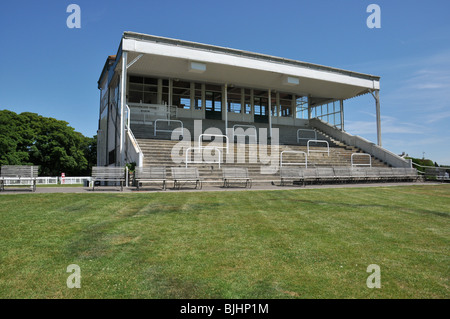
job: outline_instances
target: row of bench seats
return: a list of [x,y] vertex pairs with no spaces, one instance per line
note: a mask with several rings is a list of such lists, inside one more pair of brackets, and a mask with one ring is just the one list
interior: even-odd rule
[[22,165],[2,165],[0,173],[0,191],[4,191],[6,186],[15,186],[13,187],[22,186],[30,186],[30,188],[33,192],[36,191],[36,182],[38,175],[38,166]]
[[426,168],[424,174],[425,179],[428,180],[433,181],[450,182],[450,178],[449,173],[450,169],[449,168],[441,167],[436,167],[432,168]]
[[314,183],[347,182],[357,182],[400,181],[416,181],[418,177],[417,169],[409,168],[373,167],[315,167],[317,168],[280,167],[280,177],[281,185],[284,185],[288,183],[296,183],[300,182],[304,185],[308,182]]
[[[292,167],[286,166],[280,168],[280,183],[282,186],[290,183],[294,184],[303,183],[304,186],[307,183],[355,182],[400,181],[416,181],[418,178],[417,170],[405,168],[373,167],[320,167],[314,168]],[[166,170],[165,166],[137,167],[134,176],[134,181],[138,191],[144,184],[155,183],[162,183],[162,190],[165,190],[167,181]],[[196,167],[184,168],[186,167],[171,167],[173,184],[175,189],[180,189],[183,184],[194,183],[196,189],[202,189],[202,180]],[[251,188],[252,184],[252,180],[249,176],[247,167],[224,167],[222,170],[223,175],[222,179],[224,187],[229,187],[235,183],[244,184],[246,188]],[[94,167],[92,176],[94,183],[93,188],[94,190],[96,185],[95,181],[119,181],[122,190],[125,180],[124,169],[115,167]]]
[[[165,190],[167,181],[166,171],[166,167],[162,166],[151,166],[149,167],[137,167],[134,175],[134,179],[137,190],[140,190],[143,184],[156,183],[161,183],[163,191]],[[171,170],[173,183],[175,189],[179,189],[186,184],[194,184],[196,189],[202,189],[202,180],[196,167],[172,167]],[[98,186],[99,182],[112,182],[119,183],[121,190],[123,190],[123,185],[125,182],[125,172],[124,168],[118,167],[93,167],[92,172],[93,190],[95,190],[95,186]],[[223,178],[223,187],[229,187],[233,184],[240,183],[244,184],[247,188],[251,188],[252,182],[249,176],[247,168],[239,167],[222,168]]]

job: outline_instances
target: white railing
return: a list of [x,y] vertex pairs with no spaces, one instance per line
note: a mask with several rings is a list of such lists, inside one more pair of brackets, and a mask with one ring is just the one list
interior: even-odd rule
[[[234,138],[238,136],[254,136],[255,140],[255,144],[257,141],[257,130],[255,126],[253,125],[236,124],[234,125],[233,126],[233,140],[234,142]],[[236,127],[240,127],[242,128],[246,127],[249,128],[253,128],[254,130],[254,134],[250,134],[248,135],[244,133],[245,134],[237,134],[235,133],[235,129]]]
[[[132,124],[136,124],[153,125],[155,119],[162,118],[167,119],[171,119],[172,114],[172,109],[170,106],[161,104],[153,104],[131,103],[127,103],[128,121],[127,119],[128,125]],[[132,114],[131,112],[130,108],[132,108]]]
[[[305,152],[301,151],[282,151],[280,155],[280,167],[284,166],[282,165],[305,165],[305,168],[307,168],[307,155]],[[291,163],[283,163],[283,154],[285,153],[302,154],[304,154],[305,158],[305,162],[295,163],[289,162]]]
[[[312,129],[298,129],[297,132],[297,142],[298,144],[300,140],[317,140],[317,131],[316,131]],[[314,138],[306,137],[300,137],[302,136],[298,134],[304,132],[313,132],[314,134]]]
[[354,146],[360,148],[365,152],[372,155],[376,158],[380,159],[381,161],[385,162],[394,167],[412,168],[412,161],[409,159],[407,160],[389,151],[366,140],[361,137],[352,135],[348,133],[334,128],[320,119],[315,118],[310,120],[309,121],[310,125],[314,127],[335,139],[340,141],[350,146]]
[[[329,143],[327,141],[323,140],[308,140],[307,145],[307,153],[309,156],[310,152],[324,152],[328,154],[329,157]],[[319,143],[326,144],[327,148],[327,150],[310,150],[310,142],[317,143]]]
[[[199,139],[198,144],[199,148],[202,148],[202,139],[204,136],[213,137],[221,137],[226,139],[226,146],[213,146],[219,148],[226,149],[226,153],[228,154],[229,144],[228,136],[224,135],[216,134],[212,134],[204,133],[199,135]],[[223,142],[222,143],[223,145]]]
[[[180,135],[183,136],[183,122],[179,120],[161,119],[156,119],[154,122],[154,136],[156,136],[157,132],[164,132],[168,133],[172,132],[176,130],[180,130]],[[157,123],[160,122],[167,122],[169,125],[170,127],[170,123],[174,122],[182,124],[181,125],[181,126],[173,130],[171,130],[157,129]]]
[[[50,176],[48,177],[46,176],[42,177],[37,177],[36,180],[36,184],[39,185],[55,185],[62,184],[60,185],[84,184],[85,180],[90,181],[92,177],[88,176],[76,177],[70,177]],[[11,180],[6,178],[5,180],[4,178],[5,185],[22,185],[29,184],[29,180],[21,180],[11,179]]]
[[[185,167],[187,168],[189,163],[190,164],[213,164],[218,163],[219,167],[220,170],[221,166],[222,158],[221,152],[219,148],[214,146],[207,146],[205,147],[191,147],[186,149]],[[205,150],[207,149],[214,150],[218,152],[218,162],[212,161],[204,161],[203,158],[203,153],[201,153],[202,156],[202,160],[200,161],[194,159],[194,161],[190,161],[189,159],[189,155],[191,150],[194,150],[194,153],[196,150],[200,151]],[[194,156],[195,158],[195,153]]]
[[[62,182],[63,179],[60,177],[37,177],[36,180],[36,184],[39,185],[55,185]],[[82,184],[82,182],[78,183],[81,184]],[[66,179],[65,177],[64,180]]]
[[129,129],[130,125],[131,117],[131,113],[130,109],[128,105],[126,105],[127,113],[127,126]]
[[[63,177],[58,177],[60,184],[84,184],[85,181],[91,181],[91,177],[67,177],[61,178]],[[51,184],[55,184],[53,183],[48,183]]]
[[142,167],[143,165],[144,159],[144,155],[134,135],[129,127],[127,127],[127,133],[128,139],[132,146],[132,150],[128,149],[127,155],[129,155],[129,162],[135,162],[137,167]]
[[[370,154],[362,153],[352,153],[351,158],[351,165],[352,167],[357,166],[367,166],[371,167],[372,165],[372,158]],[[367,157],[369,158],[369,162],[368,164],[354,163],[354,156],[360,156]]]

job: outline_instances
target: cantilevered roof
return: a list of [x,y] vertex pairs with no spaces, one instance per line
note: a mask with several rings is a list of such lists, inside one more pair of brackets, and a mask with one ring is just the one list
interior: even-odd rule
[[[314,98],[321,99],[347,99],[378,89],[380,77],[372,75],[289,59],[235,49],[199,43],[132,32],[124,32],[121,45],[121,49],[128,52],[128,63],[141,55],[139,59],[129,67],[128,74],[152,75],[169,78],[189,79],[194,81],[217,83],[226,83],[244,87],[267,89],[283,92],[288,92],[299,95],[310,95]],[[198,63],[204,66],[205,70],[193,73],[190,67],[191,62]],[[286,79],[298,79],[293,82]],[[117,69],[122,61],[118,61]]]

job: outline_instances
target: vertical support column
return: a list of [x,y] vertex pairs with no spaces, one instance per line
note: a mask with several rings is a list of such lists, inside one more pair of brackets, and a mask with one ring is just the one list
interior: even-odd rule
[[158,78],[157,83],[157,104],[162,104],[162,93],[163,89],[162,80],[161,78]]
[[173,81],[174,80],[170,79],[168,81],[169,88],[168,86],[168,107],[167,105],[168,111],[168,117],[169,121],[171,119],[172,101],[173,82]]
[[251,114],[254,122],[254,112],[255,114],[254,107],[254,90],[252,89],[250,89],[250,98],[251,110]]
[[125,165],[125,155],[124,151],[125,147],[125,139],[124,116],[124,112],[126,105],[126,93],[127,71],[127,52],[122,50],[122,60],[120,89],[121,93],[120,98],[120,136],[119,147],[120,159],[119,166]]
[[374,96],[376,104],[376,116],[377,134],[377,145],[381,147],[382,146],[381,133],[381,120],[380,107],[380,103],[379,90],[376,90]]
[[227,90],[227,83],[225,83],[224,88],[224,109],[223,107],[225,114],[224,112],[225,124],[225,133],[223,134],[227,135],[228,121],[228,107]]
[[274,116],[279,117],[280,115],[280,95],[278,91],[276,94],[276,105],[275,109],[276,111],[276,115]]
[[171,108],[172,105],[172,98],[173,84],[173,80],[171,79],[169,79],[168,86],[169,84],[168,93],[168,103]]
[[308,120],[311,120],[312,113],[311,102],[311,95],[308,95],[307,98],[307,106],[308,116]]
[[290,114],[292,119],[292,125],[295,126],[295,118],[296,106],[297,102],[296,104],[297,97],[294,93],[292,96],[291,108],[290,112],[292,113]]
[[190,109],[192,115],[194,108],[195,110],[195,82],[190,82]]
[[268,107],[269,131],[269,137],[271,140],[272,136],[272,117],[271,100],[271,89],[269,89],[268,92]]
[[245,112],[245,89],[243,88],[241,88],[241,116],[242,120],[243,120]]
[[341,127],[341,131],[344,131],[344,104],[342,98],[340,101],[340,117]]
[[206,84],[204,83],[202,83],[201,86],[201,105],[202,119],[205,119],[206,105]]

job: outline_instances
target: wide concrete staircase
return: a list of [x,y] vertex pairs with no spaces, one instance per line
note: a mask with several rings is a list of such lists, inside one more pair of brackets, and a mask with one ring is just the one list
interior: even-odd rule
[[[265,183],[273,181],[279,181],[280,154],[285,151],[307,152],[307,147],[303,145],[280,145],[271,152],[270,146],[259,146],[255,144],[230,143],[228,154],[222,152],[223,160],[220,166],[216,163],[205,164],[189,163],[189,167],[197,167],[201,176],[206,183],[220,184],[222,179],[222,172],[220,168],[227,167],[247,167],[253,183]],[[166,166],[169,180],[171,176],[170,167],[185,167],[185,154],[187,147],[197,147],[197,143],[192,141],[189,146],[178,141],[152,138],[137,138],[138,143],[144,155],[144,166]],[[330,145],[329,154],[324,152],[325,147],[314,147],[310,149],[320,152],[311,152],[307,159],[307,167],[322,167],[351,166],[351,157],[353,153],[362,153],[358,149],[344,145],[328,138]],[[305,154],[287,152],[282,155],[284,165],[304,166],[296,163],[305,163]],[[368,164],[368,157],[354,157],[354,163]],[[372,157],[372,166],[387,166],[384,163]],[[210,151],[206,151],[204,155],[214,159],[218,157],[210,156]],[[203,147],[212,142],[205,141]]]

